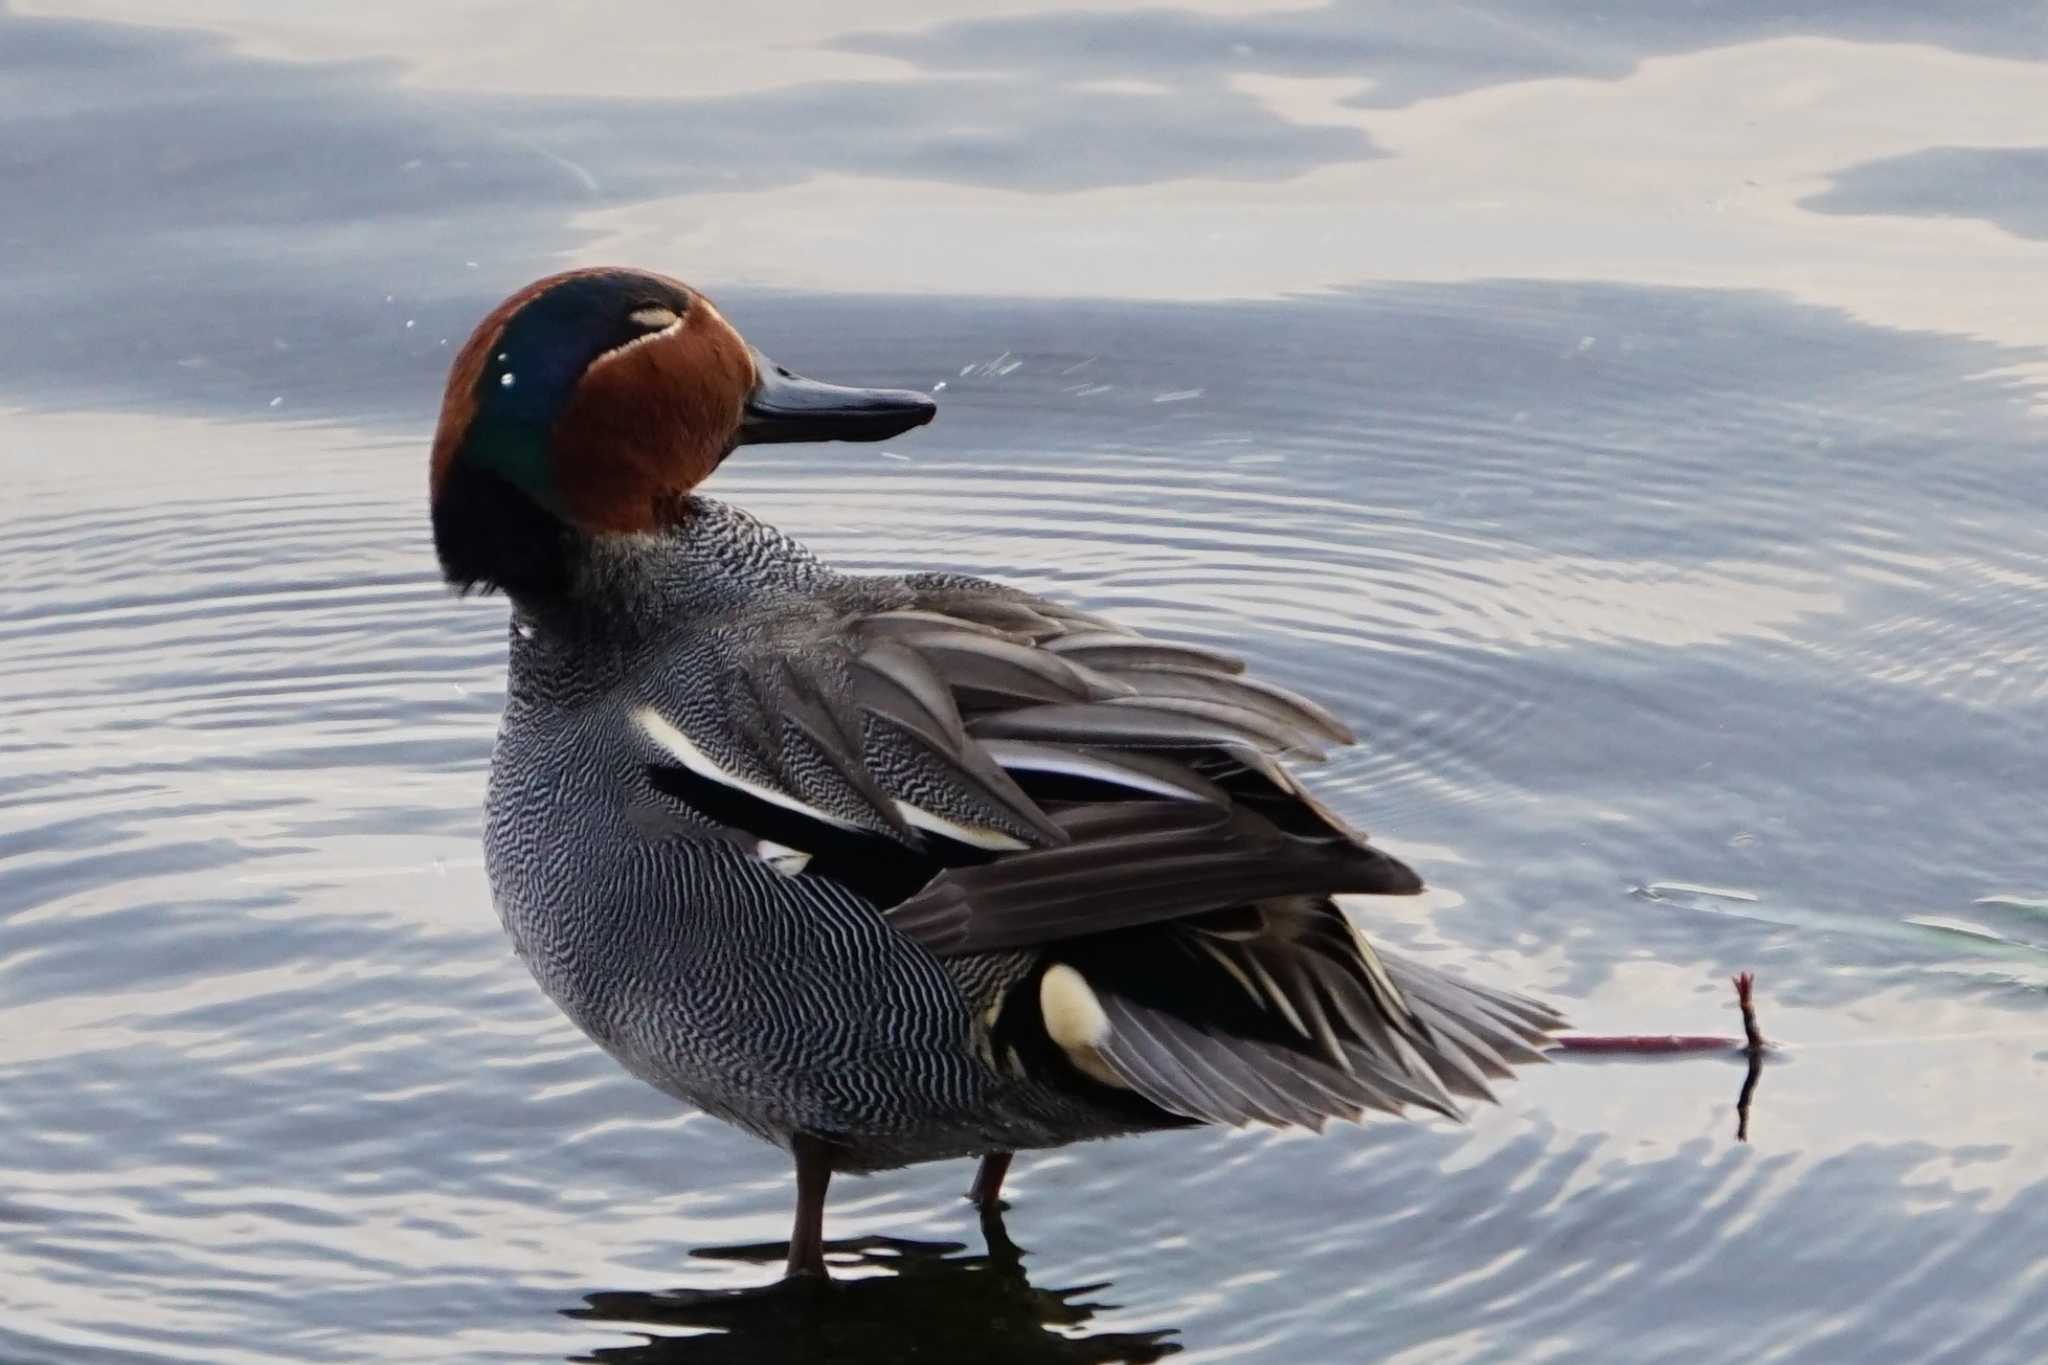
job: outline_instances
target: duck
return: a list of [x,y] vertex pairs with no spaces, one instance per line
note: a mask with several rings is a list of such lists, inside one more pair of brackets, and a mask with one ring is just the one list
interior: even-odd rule
[[447,585],[509,598],[508,684],[483,806],[484,866],[500,922],[540,989],[631,1076],[784,1150],[796,1172],[787,1275],[826,1276],[824,1210],[832,1176],[976,1157],[969,1198],[995,1209],[1014,1153],[1199,1125],[1311,1128],[1373,1114],[1458,1116],[1519,1065],[1539,1062],[1563,1018],[1540,1001],[1455,976],[1370,943],[1338,898],[1417,895],[1422,878],[1311,793],[1296,772],[1357,738],[1326,706],[1249,673],[1240,659],[1207,645],[1144,633],[1075,606],[964,572],[847,573],[699,486],[741,446],[893,440],[935,418],[927,393],[814,382],[764,357],[701,292],[660,273],[608,266],[557,273],[519,289],[484,317],[452,362],[429,460],[432,540]]

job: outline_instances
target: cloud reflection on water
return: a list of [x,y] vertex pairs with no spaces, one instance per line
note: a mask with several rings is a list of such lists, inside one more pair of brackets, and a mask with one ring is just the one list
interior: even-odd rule
[[[704,95],[681,73],[662,95],[556,91],[526,32],[486,88],[421,81],[394,35],[357,60],[284,60],[210,34],[0,12],[0,112],[8,117],[0,276],[21,323],[0,358],[40,390],[93,373],[117,387],[133,369],[208,392],[236,360],[179,349],[194,320],[216,313],[275,323],[250,346],[294,346],[308,330],[351,342],[381,333],[383,302],[492,292],[568,258],[623,257],[671,267],[711,285],[1055,295],[1246,297],[1377,279],[1570,278],[1780,290],[1882,322],[2033,342],[2048,339],[2048,300],[2007,286],[2048,266],[2024,181],[2028,153],[1927,153],[1927,146],[2048,141],[2039,33],[2018,6],[1921,13],[1904,6],[1670,7],[1585,19],[1579,9],[1403,11],[1343,4],[1236,16],[1161,8],[952,20],[846,32],[843,16],[809,14],[730,61],[786,80]],[[777,54],[831,49],[887,62],[887,76],[806,78]],[[214,23],[293,33],[291,19],[225,6]],[[434,20],[445,43],[488,19],[452,10]],[[1919,216],[1972,211],[2021,235]],[[604,42],[631,28],[626,5]],[[403,33],[388,15],[367,31]]]
[[2017,236],[2048,240],[2048,147],[1934,147],[1852,166],[1836,174],[1829,189],[1802,202],[1803,206],[1816,212],[1852,215],[1904,215],[1939,218],[1973,218],[1987,221]]

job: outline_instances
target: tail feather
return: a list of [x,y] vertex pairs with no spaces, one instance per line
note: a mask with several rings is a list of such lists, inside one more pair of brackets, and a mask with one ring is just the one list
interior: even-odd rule
[[[1097,1049],[1102,1060],[1126,1085],[1165,1110],[1197,1120],[1239,1126],[1251,1121],[1320,1130],[1329,1119],[1362,1120],[1367,1110],[1398,1114],[1414,1107],[1462,1118],[1452,1096],[1493,1102],[1490,1081],[1508,1078],[1515,1066],[1547,1061],[1541,1047],[1566,1021],[1540,1002],[1469,982],[1383,950],[1377,959],[1419,1030],[1393,1029],[1361,1010],[1346,1011],[1349,1037],[1332,1057],[1323,1026],[1296,1043],[1220,1031],[1105,989],[1100,997],[1108,1028]],[[1317,973],[1309,972],[1295,987],[1311,986]],[[1316,1000],[1314,1018],[1321,1021],[1323,1000]]]

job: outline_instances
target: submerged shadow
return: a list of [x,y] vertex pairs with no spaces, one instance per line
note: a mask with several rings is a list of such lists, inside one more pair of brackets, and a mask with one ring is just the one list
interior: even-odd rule
[[[689,1329],[686,1336],[642,1330],[640,1342],[604,1347],[574,1360],[619,1365],[777,1365],[782,1361],[826,1365],[894,1365],[905,1360],[974,1361],[978,1365],[1145,1365],[1180,1351],[1172,1330],[1084,1333],[1082,1327],[1109,1305],[1088,1298],[1108,1286],[1102,1282],[1057,1289],[1035,1289],[1024,1274],[1021,1251],[1009,1239],[997,1214],[984,1214],[982,1225],[989,1251],[970,1255],[962,1244],[873,1237],[827,1243],[833,1281],[789,1280],[743,1289],[592,1293],[583,1307],[562,1310],[568,1318],[633,1327]],[[772,1267],[782,1264],[786,1243],[698,1250],[698,1257]]]

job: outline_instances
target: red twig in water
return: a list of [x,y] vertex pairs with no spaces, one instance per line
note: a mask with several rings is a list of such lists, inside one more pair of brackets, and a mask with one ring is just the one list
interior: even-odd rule
[[1553,1040],[1556,1050],[1573,1053],[1637,1055],[1673,1055],[1698,1054],[1737,1050],[1756,1056],[1769,1049],[1757,1023],[1753,997],[1754,975],[1744,971],[1733,978],[1744,1026],[1744,1038],[1721,1035],[1610,1035],[1566,1034]]
[[1566,1034],[1552,1040],[1557,1050],[1576,1053],[1653,1055],[1662,1054],[1691,1054],[1723,1051],[1743,1046],[1741,1039],[1719,1035],[1600,1035]]
[[1743,971],[1732,978],[1745,1032],[1742,1038],[1713,1035],[1565,1035],[1553,1040],[1555,1048],[1567,1053],[1625,1055],[1679,1055],[1735,1052],[1747,1057],[1748,1066],[1737,1104],[1737,1141],[1747,1142],[1750,1108],[1761,1074],[1763,1060],[1770,1048],[1761,1031],[1754,1006],[1754,973]]
[[1732,977],[1744,1026],[1746,1050],[1753,1055],[1762,1053],[1768,1046],[1762,1034],[1757,1020],[1753,997],[1754,977],[1753,972],[1743,971]]

